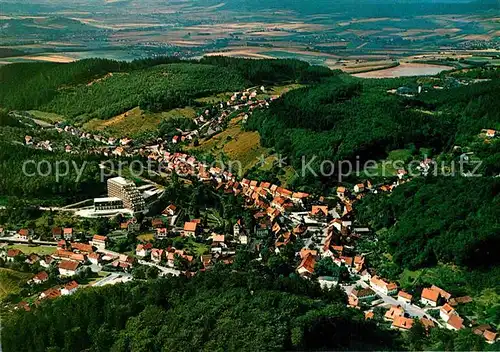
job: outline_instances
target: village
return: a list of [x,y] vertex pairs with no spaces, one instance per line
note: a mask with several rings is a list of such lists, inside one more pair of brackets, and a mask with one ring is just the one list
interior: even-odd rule
[[[230,265],[240,250],[250,250],[261,255],[263,238],[272,243],[272,251],[278,255],[289,245],[301,240],[305,246],[295,253],[296,273],[304,278],[317,281],[325,289],[340,285],[347,294],[349,307],[363,311],[366,319],[377,319],[394,329],[409,330],[417,320],[427,329],[438,327],[455,330],[471,327],[489,343],[493,343],[499,338],[492,326],[474,324],[457,313],[456,306],[472,302],[470,297],[457,297],[435,285],[423,288],[416,296],[398,288],[398,284],[377,275],[356,246],[358,240],[371,234],[370,228],[356,220],[354,208],[355,203],[370,193],[389,193],[401,184],[412,180],[404,169],[398,170],[397,177],[385,184],[373,184],[370,180],[354,185],[338,185],[335,197],[314,196],[303,192],[290,190],[268,182],[238,177],[223,167],[211,166],[191,155],[175,149],[177,144],[212,135],[222,130],[226,121],[235,113],[243,115],[243,121],[257,108],[264,108],[270,104],[268,100],[256,100],[256,89],[235,93],[228,102],[216,104],[212,109],[207,109],[195,119],[196,129],[192,131],[181,131],[169,140],[138,145],[130,138],[113,139],[86,133],[70,126],[55,125],[58,132],[67,133],[104,144],[88,152],[98,152],[106,156],[124,157],[138,155],[160,164],[161,175],[169,179],[174,175],[189,183],[201,184],[222,195],[230,195],[242,199],[244,208],[252,213],[254,225],[249,225],[242,216],[232,223],[231,231],[214,231],[214,225],[200,218],[191,218],[181,221],[187,215],[182,205],[171,203],[159,213],[151,213],[145,192],[134,185],[133,181],[120,176],[107,179],[108,197],[94,199],[92,206],[85,209],[95,217],[110,217],[119,215],[122,220],[114,230],[120,232],[121,237],[132,238],[133,250],[117,251],[114,245],[116,236],[77,233],[73,228],[52,227],[52,238],[41,238],[34,228],[11,230],[0,228],[0,255],[7,265],[15,263],[41,269],[28,280],[30,296],[15,305],[15,309],[30,309],[48,299],[71,294],[84,287],[114,284],[160,276],[181,275],[191,276],[217,265]],[[336,265],[335,275],[317,275],[318,263],[325,261]],[[34,141],[27,135],[24,143],[51,150],[51,141]],[[52,254],[40,255],[30,251],[38,245],[53,246]],[[427,172],[432,159],[424,159],[420,164],[423,175]],[[486,130],[486,138],[496,138],[496,131]],[[73,146],[65,145],[66,152],[77,153]],[[149,233],[148,237],[137,236],[145,231]]]

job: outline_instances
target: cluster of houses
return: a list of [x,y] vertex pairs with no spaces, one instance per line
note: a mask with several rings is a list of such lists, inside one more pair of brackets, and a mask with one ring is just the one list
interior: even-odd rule
[[[213,106],[211,110],[206,110],[194,119],[194,122],[198,127],[196,131],[196,135],[192,134],[195,132],[183,133],[179,136],[174,137],[173,143],[177,143],[184,140],[190,140],[197,136],[210,136],[221,131],[224,123],[233,112],[242,109],[248,109],[250,115],[255,108],[264,108],[269,107],[269,101],[265,99],[257,99],[258,90],[250,88],[240,92],[235,92],[228,101],[219,103]],[[244,123],[248,117],[248,114],[242,114]],[[260,90],[265,93],[265,88],[261,86]],[[269,100],[277,99],[274,97]]]

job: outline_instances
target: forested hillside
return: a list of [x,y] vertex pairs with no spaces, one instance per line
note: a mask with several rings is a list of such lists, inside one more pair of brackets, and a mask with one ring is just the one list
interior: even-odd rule
[[498,253],[500,246],[500,179],[487,177],[475,178],[448,177],[416,179],[395,189],[391,195],[370,195],[363,200],[358,208],[361,221],[369,223],[376,229],[390,228],[386,236],[393,259],[400,267],[413,269],[425,266],[432,266],[440,262],[464,265],[473,268],[489,267],[500,264]]
[[164,58],[123,62],[99,59],[82,60],[68,64],[40,63],[28,63],[7,65],[0,68],[0,107],[21,110],[36,109],[58,113],[68,118],[82,122],[95,118],[106,119],[126,111],[136,106],[153,111],[162,111],[191,104],[195,98],[221,92],[240,90],[252,85],[272,82],[291,81],[311,82],[332,74],[329,69],[312,67],[307,63],[294,60],[246,60],[214,57],[188,61],[165,57]]
[[5,351],[78,351],[87,349],[103,351],[157,351],[230,350],[253,351],[319,349],[340,350],[400,350],[401,346],[395,332],[383,331],[373,322],[365,321],[361,312],[347,308],[345,295],[338,289],[323,293],[316,282],[304,280],[293,274],[289,277],[280,277],[260,265],[245,262],[243,271],[234,271],[230,268],[218,267],[209,272],[199,274],[189,280],[182,277],[157,280],[153,282],[138,282],[107,287],[82,290],[72,296],[42,303],[41,307],[31,312],[19,312],[2,320],[2,341]]
[[[319,84],[293,91],[284,96],[267,110],[257,112],[249,119],[248,128],[259,131],[263,145],[267,147],[273,147],[279,152],[289,156],[292,163],[296,168],[300,168],[302,155],[309,160],[316,155],[315,170],[319,170],[319,164],[324,160],[353,160],[357,155],[362,160],[383,158],[391,150],[410,146],[414,148],[429,148],[435,152],[450,151],[454,145],[472,142],[483,128],[498,128],[500,121],[500,106],[497,97],[500,93],[500,82],[496,80],[489,82],[444,90],[432,90],[412,98],[386,93],[388,89],[406,85],[415,86],[417,81],[410,79],[358,80],[346,75],[338,75]],[[498,162],[492,159],[488,164],[491,171],[496,170]],[[477,146],[481,149],[496,148],[496,143],[486,146]],[[483,153],[486,158],[492,153]]]

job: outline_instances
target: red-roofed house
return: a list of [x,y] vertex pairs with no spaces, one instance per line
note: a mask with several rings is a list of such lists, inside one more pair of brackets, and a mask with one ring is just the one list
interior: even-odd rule
[[91,245],[99,249],[104,249],[106,248],[106,244],[107,238],[106,236],[96,235],[95,234],[90,242]]
[[425,305],[429,305],[435,307],[437,306],[439,298],[439,292],[436,291],[431,288],[424,288],[422,291],[421,297],[420,301]]
[[61,294],[64,295],[69,295],[73,294],[77,290],[79,286],[77,282],[73,280],[63,286],[61,290]]
[[18,235],[19,239],[26,240],[28,240],[32,238],[33,236],[33,230],[31,229],[21,229],[20,231],[19,229]]
[[314,269],[316,262],[315,256],[311,253],[309,251],[302,259],[302,260],[297,269],[297,272],[301,275],[305,276],[309,276],[313,274],[314,273]]
[[183,230],[183,235],[186,237],[195,237],[197,233],[198,227],[196,222],[192,221],[190,222],[185,222]]
[[70,240],[73,238],[73,229],[71,228],[64,228],[63,232],[63,236],[65,238],[63,239]]
[[15,258],[23,254],[23,252],[21,250],[17,249],[8,249],[7,252],[7,261],[14,261]]
[[382,279],[377,276],[373,276],[370,280],[370,286],[376,290],[380,291],[385,294],[387,295],[391,295],[396,293],[397,291],[397,284],[393,283],[389,283]]
[[407,293],[403,291],[399,291],[398,294],[397,300],[403,303],[411,304],[412,299],[412,295]]
[[61,276],[73,276],[77,274],[79,272],[80,268],[80,263],[78,262],[66,260],[62,260],[59,264],[58,269],[59,267],[59,272]]
[[40,284],[47,281],[49,278],[47,272],[43,271],[38,273],[33,277],[33,283],[38,284]]
[[448,320],[446,323],[446,328],[452,330],[459,330],[463,328],[463,319],[457,314],[453,314]]
[[164,254],[164,250],[162,249],[157,249],[155,248],[151,250],[151,260],[156,263],[160,263],[161,261],[164,257],[163,252]]
[[50,299],[54,299],[60,296],[61,294],[61,292],[59,288],[50,288],[40,294],[40,299],[46,299],[44,298]]
[[137,257],[139,257],[143,258],[149,255],[151,251],[152,247],[152,245],[151,243],[147,243],[145,244],[138,244],[136,248],[136,252],[135,253]]
[[407,318],[403,316],[399,316],[394,318],[393,322],[391,327],[394,328],[402,330],[410,330],[414,322],[414,320],[410,318]]

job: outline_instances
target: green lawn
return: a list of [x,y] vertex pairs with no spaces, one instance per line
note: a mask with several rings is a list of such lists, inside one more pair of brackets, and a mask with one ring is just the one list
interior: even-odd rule
[[57,248],[56,247],[48,246],[31,246],[23,244],[13,244],[15,245],[10,245],[9,244],[8,249],[17,249],[21,250],[24,254],[29,254],[34,253],[38,255],[49,255],[55,252]]
[[410,161],[412,158],[412,154],[410,150],[404,149],[396,149],[398,150],[393,150],[389,152],[388,159],[392,161],[396,161],[400,160],[406,163]]

